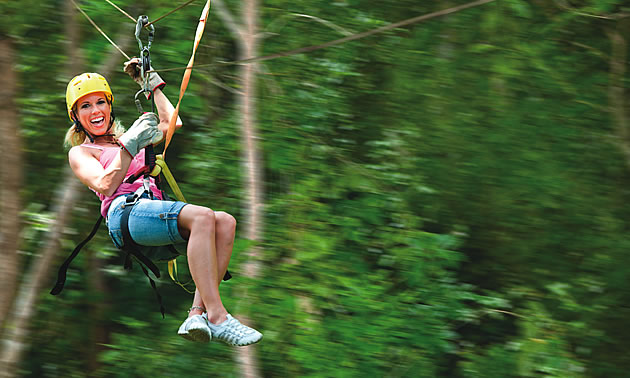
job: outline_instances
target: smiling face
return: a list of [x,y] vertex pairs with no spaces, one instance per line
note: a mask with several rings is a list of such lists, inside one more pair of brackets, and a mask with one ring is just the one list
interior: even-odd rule
[[93,135],[104,135],[108,130],[110,125],[111,113],[110,105],[106,99],[105,93],[100,92],[85,95],[76,101],[76,113],[80,122],[89,133]]

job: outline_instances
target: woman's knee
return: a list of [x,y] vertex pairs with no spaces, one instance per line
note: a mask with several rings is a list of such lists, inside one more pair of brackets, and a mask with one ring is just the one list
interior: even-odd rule
[[191,231],[193,228],[214,229],[216,221],[215,212],[208,208],[200,206],[188,205],[182,209],[178,218],[179,225]]
[[194,225],[198,226],[205,229],[211,229],[215,227],[216,223],[216,216],[214,211],[208,208],[200,207],[196,214],[194,218]]
[[237,223],[236,219],[230,214],[222,211],[217,211],[219,212],[215,212],[216,222],[217,228],[221,228],[219,229],[230,232],[235,232],[236,227]]

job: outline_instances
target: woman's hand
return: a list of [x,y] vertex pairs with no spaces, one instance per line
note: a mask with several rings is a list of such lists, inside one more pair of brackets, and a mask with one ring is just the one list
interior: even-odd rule
[[[161,90],[165,84],[161,77],[156,72],[151,72],[149,75],[149,88],[154,90],[153,97],[160,120],[159,128],[164,135],[168,132],[171,117],[174,112],[174,107]],[[124,71],[142,87],[143,87],[143,82],[138,65],[140,64],[140,58],[134,58],[124,63]],[[178,116],[174,128],[179,129],[182,125],[182,121]],[[146,96],[149,100],[152,97]]]
[[[138,65],[140,64],[140,58],[133,58],[128,61],[124,63],[124,70],[140,87],[144,87],[144,79],[141,75],[140,69]],[[151,72],[149,75],[149,87],[153,92],[157,89],[162,89],[166,84],[164,80],[155,72]],[[151,66],[150,69],[154,69]]]
[[124,133],[118,140],[126,150],[130,153],[133,158],[141,149],[149,145],[155,144],[159,142],[163,139],[163,134],[158,127],[159,121],[155,113],[145,113],[136,120],[126,133]]

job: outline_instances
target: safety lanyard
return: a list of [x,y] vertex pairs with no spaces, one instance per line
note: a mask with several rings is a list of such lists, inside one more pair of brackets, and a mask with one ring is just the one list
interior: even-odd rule
[[[148,15],[139,15],[135,31],[135,36],[139,46],[140,56],[140,71],[143,82],[142,88],[137,92],[134,99],[139,113],[143,114],[144,112],[139,98],[141,94],[147,94],[151,101],[151,111],[155,113],[155,104],[153,96],[153,88],[150,88],[149,83],[149,72],[151,69],[150,49],[154,38],[155,30],[154,25],[149,23]],[[145,46],[143,43],[140,36],[142,30],[148,23],[148,36],[147,43]]]
[[[135,31],[135,36],[139,46],[140,54],[140,71],[143,82],[142,88],[136,94],[134,98],[137,109],[140,114],[144,113],[140,98],[143,93],[151,100],[151,112],[155,113],[155,105],[153,89],[149,84],[149,72],[151,68],[150,48],[154,38],[155,29],[153,24],[149,24],[148,16],[141,14],[138,18]],[[150,189],[150,174],[155,166],[156,158],[153,145],[149,144],[145,149],[145,164],[146,168],[143,181],[144,188],[152,199],[152,193]],[[148,23],[148,35],[147,44],[144,45],[140,36],[142,30]]]

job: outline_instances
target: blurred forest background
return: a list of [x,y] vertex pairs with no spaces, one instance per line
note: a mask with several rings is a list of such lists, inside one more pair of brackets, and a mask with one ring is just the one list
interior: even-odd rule
[[[626,235],[630,226],[630,122],[626,97],[630,3],[619,0],[499,0],[310,53],[240,65],[224,63],[319,44],[417,16],[461,5],[466,1],[368,0],[214,0],[189,87],[180,107],[184,126],[174,137],[167,161],[189,202],[232,213],[240,223],[231,269],[234,278],[220,286],[227,309],[238,317],[245,316],[265,335],[260,345],[237,349],[217,343],[193,344],[175,335],[193,299],[165,275],[157,281],[168,313],[162,320],[154,295],[140,269],[122,270],[123,259],[110,241],[104,227],[73,263],[63,294],[49,296],[60,263],[89,232],[98,215],[99,200],[69,173],[63,138],[69,125],[65,105],[65,87],[72,76],[89,70],[104,73],[114,90],[116,116],[129,126],[138,115],[132,100],[138,88],[121,69],[125,58],[102,37],[69,0],[1,0],[0,9],[1,233],[3,272],[0,276],[1,374],[12,377],[367,376],[408,377],[630,377],[630,290],[630,241]],[[180,68],[187,64],[203,1],[197,1],[157,22],[151,53],[155,69]],[[80,7],[130,56],[138,55],[134,23],[105,1],[77,0]],[[135,17],[146,13],[151,21],[179,5],[167,0],[114,0],[115,4]],[[169,84],[164,92],[176,103],[183,69],[160,72]],[[178,265],[186,277],[186,259],[181,257]]]

